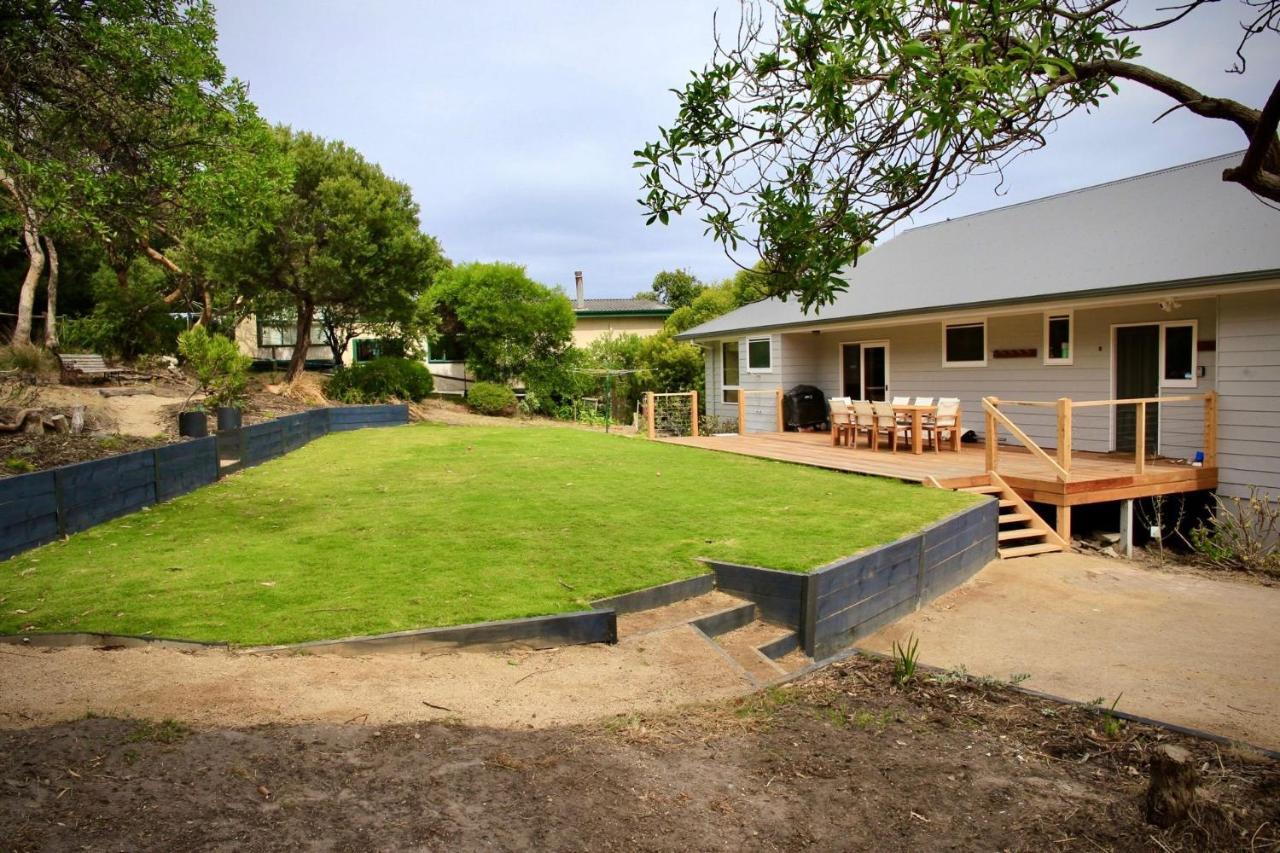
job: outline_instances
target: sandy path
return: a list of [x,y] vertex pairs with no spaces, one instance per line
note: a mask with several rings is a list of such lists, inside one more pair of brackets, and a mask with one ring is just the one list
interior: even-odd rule
[[972,674],[1007,679],[1014,673],[1030,673],[1025,686],[1083,702],[1102,697],[1109,703],[1122,693],[1119,709],[1243,740],[1269,748],[1280,748],[1280,589],[1235,580],[1142,569],[1121,561],[1079,554],[1053,554],[1027,559],[993,562],[974,579],[859,644],[884,653],[913,633],[920,641],[920,662],[946,668],[964,666]]
[[157,719],[172,718],[196,725],[240,726],[260,723],[365,722],[373,725],[455,717],[472,724],[527,727],[577,722],[615,714],[653,710],[744,693],[751,688],[698,633],[685,624],[644,633],[633,630],[615,646],[594,645],[565,647],[553,650],[447,651],[431,654],[394,653],[356,657],[325,655],[263,655],[215,650],[192,652],[155,648],[101,651],[90,648],[45,650],[0,646],[0,727],[26,727],[80,718],[87,713]]

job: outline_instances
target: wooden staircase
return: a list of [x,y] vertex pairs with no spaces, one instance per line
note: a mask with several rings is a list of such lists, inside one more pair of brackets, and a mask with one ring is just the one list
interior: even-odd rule
[[999,514],[998,551],[1000,558],[1004,559],[1070,550],[1068,545],[995,471],[971,479],[968,484],[952,487],[959,491],[988,495],[999,500]]

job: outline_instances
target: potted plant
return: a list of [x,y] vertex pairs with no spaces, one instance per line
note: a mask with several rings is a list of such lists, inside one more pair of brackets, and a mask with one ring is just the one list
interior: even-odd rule
[[[207,434],[206,408],[213,407],[217,413],[218,431],[237,429],[241,426],[241,405],[245,397],[250,359],[239,353],[234,342],[223,336],[211,334],[203,327],[197,326],[179,335],[179,351],[194,374],[196,385],[184,406],[179,418],[179,433],[184,436],[200,437]],[[197,393],[204,393],[203,402],[189,408],[188,404]]]

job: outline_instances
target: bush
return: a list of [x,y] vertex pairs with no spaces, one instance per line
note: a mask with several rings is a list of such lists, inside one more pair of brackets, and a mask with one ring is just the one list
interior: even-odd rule
[[430,394],[433,389],[433,379],[427,367],[419,361],[396,357],[380,357],[372,361],[337,369],[325,389],[328,396],[346,403],[360,404],[386,402],[391,400],[418,401]]
[[199,390],[206,394],[205,406],[237,406],[244,400],[248,381],[248,371],[252,360],[239,352],[235,343],[226,337],[208,332],[206,328],[198,326],[179,334],[178,339],[179,352],[194,373]]
[[494,383],[484,382],[478,382],[471,386],[467,394],[467,403],[472,410],[485,415],[504,416],[510,416],[515,413],[517,404],[515,393],[511,388]]
[[169,306],[159,297],[168,287],[163,271],[148,262],[140,260],[131,265],[127,288],[121,289],[114,273],[104,265],[93,275],[92,286],[96,303],[92,314],[84,317],[62,319],[59,323],[59,341],[62,352],[94,352],[105,356],[132,359],[140,355],[173,353],[176,339],[183,326],[182,321],[171,316]]
[[0,370],[14,370],[24,373],[53,373],[58,371],[57,362],[49,351],[37,346],[20,344],[10,346],[0,347]]

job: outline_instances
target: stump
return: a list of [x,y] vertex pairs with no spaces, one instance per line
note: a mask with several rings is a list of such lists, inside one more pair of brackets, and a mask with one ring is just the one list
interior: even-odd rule
[[1163,745],[1156,749],[1150,758],[1150,779],[1146,803],[1146,818],[1149,823],[1162,828],[1169,828],[1185,819],[1195,798],[1197,775],[1190,753],[1184,748],[1172,745]]

